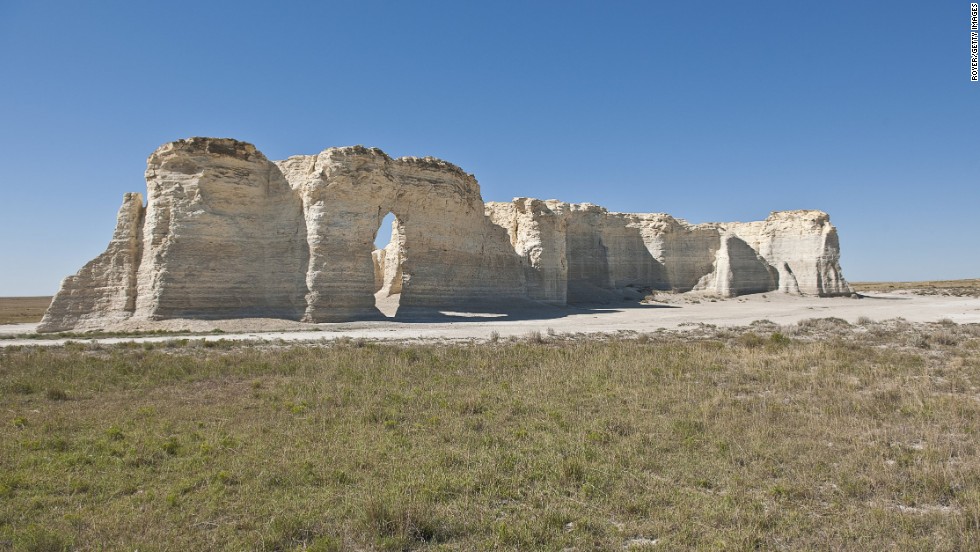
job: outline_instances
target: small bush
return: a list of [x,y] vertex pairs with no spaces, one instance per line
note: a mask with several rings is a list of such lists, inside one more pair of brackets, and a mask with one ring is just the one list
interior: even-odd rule
[[928,349],[930,346],[930,342],[928,337],[920,333],[915,333],[907,337],[906,341],[906,345],[912,347],[924,349]]
[[845,320],[837,317],[827,317],[825,318],[812,318],[799,321],[798,324],[801,328],[817,331],[833,331],[850,328],[851,324]]
[[540,331],[535,330],[527,332],[524,336],[525,341],[529,343],[536,343],[538,344],[545,343],[545,340]]
[[30,382],[16,381],[9,385],[8,389],[13,393],[17,394],[26,395],[32,394],[36,391],[34,387]]
[[781,346],[785,346],[791,344],[792,340],[781,333],[777,332],[770,335],[770,343],[774,345]]
[[446,541],[452,535],[446,523],[433,514],[430,509],[424,509],[415,504],[406,504],[401,501],[390,501],[379,498],[371,498],[365,505],[362,521],[365,528],[380,540],[396,547],[401,544],[401,549],[408,548],[412,542],[436,543]]
[[929,341],[934,344],[945,346],[954,346],[960,343],[960,338],[953,332],[946,330],[941,330],[943,331],[933,332],[929,337]]
[[65,401],[69,399],[67,392],[61,389],[55,388],[51,388],[46,391],[46,397],[51,400],[58,401]]
[[176,437],[171,436],[166,440],[162,446],[163,450],[168,454],[173,456],[177,455],[180,449],[180,444]]
[[765,343],[765,340],[757,334],[753,332],[748,332],[741,335],[737,338],[737,343],[742,346],[748,348],[753,348],[761,346]]
[[107,438],[111,441],[122,441],[125,437],[121,429],[115,426],[110,426],[105,432]]

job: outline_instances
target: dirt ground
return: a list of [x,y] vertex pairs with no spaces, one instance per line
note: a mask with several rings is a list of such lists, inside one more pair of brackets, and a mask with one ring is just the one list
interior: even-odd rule
[[[489,313],[443,311],[387,321],[311,324],[285,320],[255,319],[217,320],[171,320],[156,322],[128,323],[127,327],[107,327],[104,332],[182,332],[205,339],[316,341],[343,338],[404,341],[461,341],[519,337],[538,332],[544,335],[562,334],[566,335],[644,333],[709,325],[724,327],[744,326],[765,319],[777,325],[792,325],[806,319],[836,317],[852,323],[900,319],[915,323],[947,321],[961,324],[980,323],[980,298],[967,296],[925,295],[909,292],[883,293],[869,292],[858,297],[827,298],[801,297],[772,293],[725,299],[687,295],[666,295],[649,304],[625,303],[560,308],[544,307],[534,311]],[[62,343],[69,339],[94,339],[107,344],[121,341],[158,342],[174,339],[175,335],[104,336],[91,333],[60,336],[52,335],[39,339],[32,335],[37,324],[0,324],[0,346]]]

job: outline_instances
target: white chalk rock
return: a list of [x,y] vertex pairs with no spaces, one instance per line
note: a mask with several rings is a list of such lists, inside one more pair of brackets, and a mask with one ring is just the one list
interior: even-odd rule
[[135,310],[137,287],[137,270],[140,262],[143,216],[144,212],[142,195],[138,193],[127,193],[118,212],[115,231],[106,251],[82,267],[76,274],[65,278],[36,331],[51,332],[81,329],[92,329],[129,319]]
[[[476,179],[456,166],[434,158],[391,158],[379,149],[353,146],[271,162],[250,144],[229,139],[193,138],[162,145],[147,160],[147,207],[139,194],[127,194],[118,215],[116,231],[106,251],[63,282],[40,326],[40,331],[98,328],[115,322],[181,318],[279,317],[317,322],[380,318],[374,293],[400,294],[399,315],[436,310],[495,310],[637,299],[652,290],[695,291],[728,296],[771,291],[824,296],[850,294],[840,270],[838,236],[826,213],[815,211],[775,212],[761,222],[691,224],[664,214],[614,213],[596,205],[521,198],[505,203],[484,203]],[[375,233],[388,212],[395,214],[390,244],[374,252]]]
[[150,156],[146,173],[148,194],[140,262],[135,317],[149,319],[188,317],[201,318],[270,317],[296,318],[305,310],[305,274],[307,267],[306,229],[301,203],[275,165],[249,144],[228,139],[193,138],[164,145]]

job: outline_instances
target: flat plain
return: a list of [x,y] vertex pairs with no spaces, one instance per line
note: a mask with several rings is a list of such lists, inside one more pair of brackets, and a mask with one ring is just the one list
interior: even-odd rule
[[902,291],[922,295],[938,295],[972,297],[980,297],[980,279],[964,279],[962,280],[926,281],[916,282],[862,282],[850,283],[853,290],[858,293],[871,292],[889,292]]
[[11,324],[39,322],[45,311],[48,307],[51,301],[52,297],[48,296],[40,296],[36,297],[0,297],[0,324]]

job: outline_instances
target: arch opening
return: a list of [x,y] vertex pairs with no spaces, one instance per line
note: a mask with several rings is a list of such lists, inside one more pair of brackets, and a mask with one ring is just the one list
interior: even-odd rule
[[403,279],[404,243],[404,233],[401,227],[401,223],[392,212],[388,212],[383,218],[375,234],[374,249],[372,256],[374,267],[374,286],[375,306],[384,316],[391,318],[395,316],[400,304]]

